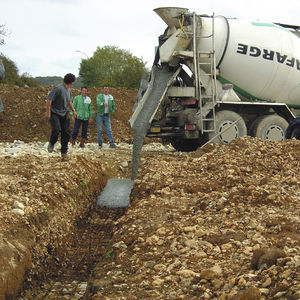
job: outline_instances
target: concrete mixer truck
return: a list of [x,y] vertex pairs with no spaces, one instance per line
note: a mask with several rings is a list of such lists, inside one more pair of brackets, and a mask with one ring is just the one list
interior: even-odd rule
[[263,139],[282,140],[289,122],[293,120],[300,110],[300,26],[233,19],[228,19],[222,16],[197,15],[185,8],[171,7],[153,9],[168,26],[160,37],[152,70],[145,84],[144,79],[130,123],[133,129],[140,113],[147,123],[146,137],[161,138],[166,142],[170,142],[178,151],[193,151],[207,142],[223,142],[227,143],[236,138],[248,135]]

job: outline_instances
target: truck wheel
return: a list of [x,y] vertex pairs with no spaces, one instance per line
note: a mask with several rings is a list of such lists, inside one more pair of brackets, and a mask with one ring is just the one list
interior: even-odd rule
[[[209,140],[213,138],[215,136],[223,131],[225,131],[224,132],[213,140],[212,139],[212,143],[217,143],[221,142],[228,143],[237,138],[248,135],[247,134],[247,129],[245,123],[243,119],[240,115],[232,111],[223,110],[216,113],[215,132],[209,132],[208,134],[208,138]],[[225,129],[228,127],[238,120],[239,119],[240,119],[237,123],[227,130]],[[208,128],[213,130],[213,124],[210,124]]]
[[185,152],[189,152],[196,151],[200,144],[198,139],[187,139],[173,138],[171,141],[171,145],[178,151]]
[[284,140],[285,134],[285,132],[288,126],[288,122],[283,118],[276,114],[273,115],[263,116],[254,121],[251,132],[251,136],[260,138],[264,140]]

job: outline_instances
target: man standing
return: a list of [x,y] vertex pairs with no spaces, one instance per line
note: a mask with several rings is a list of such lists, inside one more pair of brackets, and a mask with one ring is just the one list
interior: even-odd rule
[[[81,90],[81,94],[74,97],[73,102],[73,106],[78,115],[75,119],[74,126],[72,134],[72,145],[74,146],[81,125],[82,123],[81,138],[80,147],[83,148],[85,147],[85,142],[87,138],[88,124],[90,119],[90,121],[92,121],[93,115],[93,105],[91,99],[87,95],[88,91],[87,87],[82,87]],[[74,119],[74,115],[72,111],[70,112]]]
[[113,96],[109,94],[109,88],[107,85],[103,86],[103,94],[98,94],[97,99],[96,97],[97,109],[96,121],[97,129],[97,133],[99,148],[102,148],[102,127],[104,126],[110,144],[110,148],[116,148],[116,146],[114,142],[112,134],[111,127],[110,115],[114,113],[115,111],[115,105]]
[[69,73],[64,76],[63,83],[59,84],[53,88],[50,92],[47,97],[46,104],[46,119],[50,121],[52,131],[51,134],[48,146],[48,152],[52,152],[54,148],[54,144],[57,142],[60,131],[61,133],[61,154],[63,160],[68,159],[67,153],[68,151],[68,144],[70,137],[70,120],[68,114],[69,105],[74,113],[74,117],[77,118],[77,114],[72,104],[71,88],[75,80],[75,75]]

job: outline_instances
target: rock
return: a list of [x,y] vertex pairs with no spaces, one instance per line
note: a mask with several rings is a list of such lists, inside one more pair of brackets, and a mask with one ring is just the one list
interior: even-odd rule
[[285,290],[284,292],[277,292],[274,296],[274,298],[279,298],[284,295],[286,294]]
[[281,278],[288,279],[289,275],[290,277],[291,272],[292,271],[288,269],[286,270],[281,274],[280,275]]
[[204,236],[206,233],[204,230],[200,229],[199,229],[195,231],[195,236],[200,237]]
[[164,280],[160,278],[158,278],[154,280],[153,283],[154,286],[161,286],[164,282]]
[[120,165],[124,168],[128,167],[128,162],[126,161],[123,162],[122,161]]
[[127,245],[122,241],[118,242],[113,245],[113,248],[122,249],[126,249],[127,247]]
[[196,228],[196,226],[187,226],[183,228],[183,231],[187,233],[188,232],[195,232]]
[[244,290],[237,293],[237,294],[230,297],[229,300],[259,300],[261,299],[261,295],[260,290],[254,287],[251,287]]
[[277,259],[285,256],[285,254],[283,250],[276,248],[262,248],[255,251],[254,250],[253,256],[251,260],[251,265],[253,269],[255,269],[268,268],[274,264],[276,264]]
[[207,257],[207,256],[206,252],[205,252],[201,250],[196,252],[195,257],[199,258],[203,258]]
[[163,264],[156,264],[155,266],[154,264],[154,269],[157,271],[164,271],[166,268],[167,267]]
[[260,288],[259,291],[260,291],[262,295],[268,295],[269,293],[269,289],[267,288]]
[[24,209],[24,204],[18,201],[14,201],[13,207],[17,209],[25,210]]
[[212,280],[212,283],[215,289],[219,290],[223,284],[223,281],[219,279],[216,279]]
[[15,214],[22,216],[24,216],[25,213],[24,210],[17,208],[13,209],[12,208],[12,212]]
[[[181,275],[185,277],[189,277],[190,276],[194,277],[199,276],[199,273],[197,273],[191,270],[180,270],[176,272],[177,275]],[[201,275],[200,276],[201,278]]]
[[263,288],[265,288],[271,285],[272,282],[271,278],[268,277],[262,285]]
[[216,265],[210,269],[217,274],[219,276],[221,276],[222,272],[222,270],[220,266],[219,265]]
[[149,261],[145,263],[145,267],[148,268],[153,268],[156,264],[157,263],[153,261]]
[[214,271],[210,269],[206,269],[208,270],[204,270],[200,272],[200,278],[203,279],[207,280],[211,280],[218,277],[218,274]]
[[157,234],[161,236],[165,236],[166,234],[166,228],[162,227],[157,230]]
[[246,281],[243,277],[241,277],[238,282],[238,286],[245,286],[247,282]]
[[189,240],[185,240],[185,246],[189,247],[190,248],[197,248],[197,241],[193,239]]
[[221,248],[223,252],[225,252],[229,250],[231,247],[232,249],[232,244],[231,243],[228,243],[221,245]]
[[158,242],[159,241],[159,237],[157,235],[153,235],[151,236],[146,239],[146,243],[152,244]]

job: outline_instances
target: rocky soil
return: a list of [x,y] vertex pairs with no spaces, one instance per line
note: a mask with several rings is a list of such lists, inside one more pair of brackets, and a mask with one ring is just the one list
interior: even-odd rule
[[[0,141],[4,142],[8,141],[20,140],[25,142],[42,141],[48,141],[50,134],[50,126],[45,119],[45,102],[47,94],[53,87],[39,87],[35,88],[12,86],[0,84],[0,92],[5,110],[4,114],[0,114]],[[132,142],[131,130],[128,121],[132,114],[132,108],[136,98],[137,91],[133,90],[124,90],[111,88],[110,93],[114,96],[116,104],[116,113],[111,117],[112,129],[116,142],[124,141],[127,142]],[[96,125],[95,121],[89,125],[88,142],[97,142]],[[92,99],[93,103],[94,111],[96,110],[96,97],[103,89],[90,88],[87,95]],[[80,94],[80,90],[72,89],[72,96]]]
[[[96,134],[91,130],[86,149],[70,148],[71,160],[61,162],[58,144],[51,155],[46,150],[46,142],[50,129],[44,120],[45,89],[15,88],[1,85],[0,89],[6,111],[0,126],[0,299],[225,299],[300,299],[300,234],[299,230],[300,214],[300,142],[296,140],[277,142],[267,141],[246,137],[227,144],[211,145],[192,153],[175,152],[172,147],[158,144],[148,144],[143,146],[139,175],[135,182],[131,195],[131,204],[127,209],[110,211],[95,206],[97,197],[105,185],[108,178],[130,178],[132,155],[131,132],[127,122],[131,114],[131,104],[136,96],[134,91],[111,91],[116,99],[124,97],[113,122],[113,128],[119,148],[98,150],[95,140]],[[77,289],[76,298],[65,283],[63,296],[51,296],[50,291],[63,273],[73,269],[69,279]],[[81,264],[85,256],[90,258]],[[101,239],[96,240],[97,232]],[[86,252],[81,251],[85,246]]]

